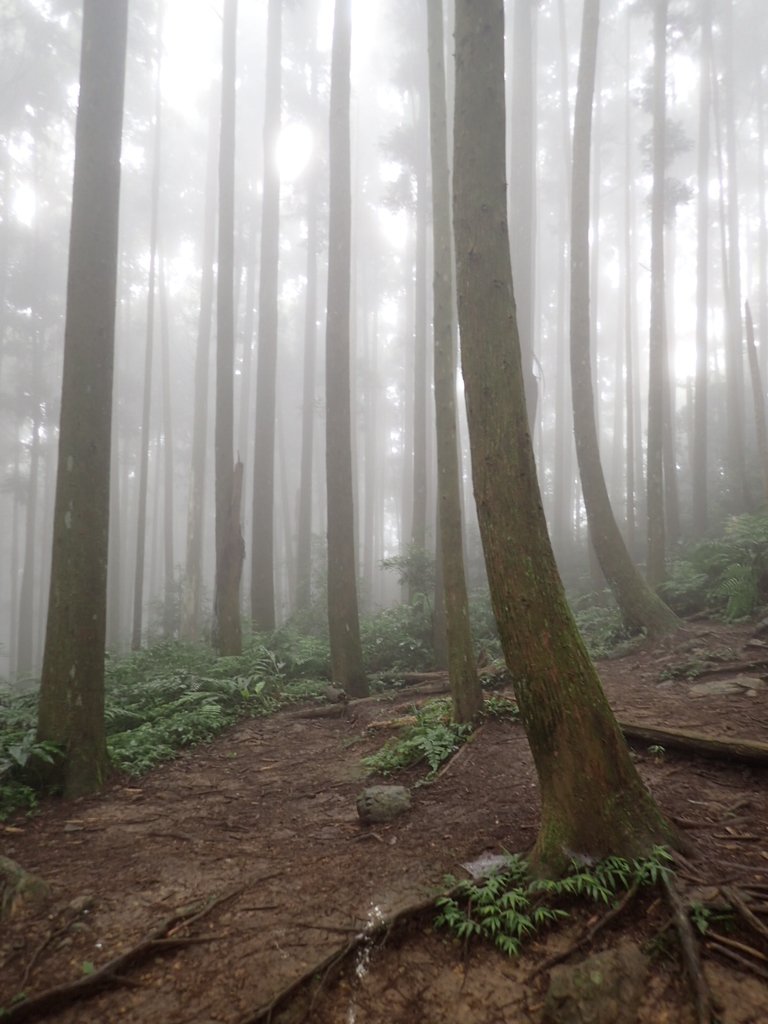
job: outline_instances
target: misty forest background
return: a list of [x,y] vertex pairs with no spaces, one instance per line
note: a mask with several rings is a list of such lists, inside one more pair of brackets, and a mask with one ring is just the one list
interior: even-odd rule
[[[662,373],[666,567],[680,595],[691,582],[690,544],[734,530],[734,515],[761,513],[766,497],[764,382],[768,371],[768,240],[765,169],[768,29],[761,0],[671,0],[668,11],[665,131],[665,349],[649,358],[651,310],[653,3],[605,0],[601,20],[592,144],[590,249],[593,383],[602,462],[615,515],[634,561],[646,562],[646,449],[650,369]],[[121,653],[162,638],[209,639],[214,569],[213,425],[215,373],[217,168],[222,27],[220,5],[199,0],[134,0],[131,5],[123,142],[108,596],[107,648]],[[238,19],[235,205],[235,450],[245,466],[241,518],[246,550],[241,591],[243,621],[263,633],[292,619],[306,633],[326,630],[325,569],[324,352],[328,221],[328,111],[333,4],[328,0],[296,0],[274,5],[282,14],[267,45],[267,3],[241,5]],[[398,0],[353,3],[352,66],[352,421],[358,586],[361,615],[421,599],[433,603],[437,519],[432,351],[433,262],[426,5]],[[80,45],[80,5],[59,0],[15,0],[0,7],[0,677],[22,683],[40,674],[49,588]],[[507,5],[508,176],[513,275],[521,340],[533,347],[532,432],[545,511],[561,572],[573,594],[605,588],[589,546],[574,446],[569,373],[569,268],[571,149],[582,5],[561,0],[509,0]],[[468,582],[473,591],[485,586],[462,401],[458,402]],[[452,25],[448,11],[445,27],[449,122],[452,105]],[[194,507],[202,509],[202,536],[190,527]],[[273,386],[269,338],[277,343]]]

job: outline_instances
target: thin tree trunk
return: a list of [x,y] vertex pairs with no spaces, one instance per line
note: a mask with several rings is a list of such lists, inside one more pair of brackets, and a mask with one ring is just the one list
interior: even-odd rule
[[350,349],[351,215],[350,102],[351,0],[336,0],[333,33],[330,103],[330,170],[329,251],[326,344],[326,457],[328,564],[328,611],[332,677],[351,697],[367,696],[368,686],[364,671],[360,641],[357,591],[351,439]]
[[766,404],[755,340],[754,324],[748,301],[745,305],[746,333],[748,359],[751,377],[757,446],[762,472],[764,491],[764,500],[768,505],[768,422],[766,418]]
[[163,563],[164,569],[163,632],[166,639],[172,637],[176,630],[174,603],[175,576],[174,571],[174,501],[173,415],[171,391],[170,330],[167,289],[165,277],[165,260],[161,257],[159,272],[159,297],[161,324],[160,336],[161,350],[163,427]]
[[240,522],[240,505],[242,493],[243,463],[234,461],[233,439],[234,417],[233,401],[234,381],[234,188],[235,166],[235,104],[237,0],[225,0],[223,27],[221,115],[219,162],[219,231],[217,297],[217,359],[215,429],[215,499],[216,577],[214,604],[214,642],[221,655],[239,655],[242,650],[239,593],[244,551]]
[[150,414],[151,410],[155,312],[160,180],[161,176],[162,110],[161,75],[163,10],[161,6],[158,16],[158,49],[155,88],[155,115],[153,165],[151,184],[150,241],[150,260],[148,286],[141,430],[140,440],[141,446],[137,524],[136,560],[134,570],[133,616],[131,648],[135,651],[140,649],[142,640],[147,507],[150,436]]
[[666,332],[664,257],[666,98],[666,41],[668,0],[655,0],[654,17],[653,144],[652,240],[651,245],[651,309],[650,318],[647,464],[647,578],[652,586],[658,586],[665,577],[666,534],[664,508],[664,471],[663,467],[664,435]]
[[182,590],[181,637],[192,642],[199,638],[203,585],[203,548],[206,469],[208,438],[208,418],[210,379],[210,365],[214,280],[214,261],[216,245],[216,211],[217,207],[216,158],[217,148],[214,142],[216,135],[218,96],[216,89],[211,90],[207,155],[200,298],[194,377],[194,404],[192,416],[192,447],[187,514],[187,528],[185,568]]
[[281,108],[281,0],[269,0],[267,22],[266,84],[264,130],[264,166],[259,295],[259,315],[253,495],[253,510],[250,595],[252,624],[255,631],[272,631],[275,627],[274,555],[276,401],[278,329],[279,212],[280,184],[275,152],[280,130]]
[[592,383],[592,370],[590,354],[589,205],[590,136],[599,22],[599,0],[588,0],[585,7],[574,126],[572,183],[571,286],[571,375],[576,449],[592,544],[601,569],[613,592],[625,623],[632,630],[646,629],[650,633],[661,633],[673,629],[677,618],[647,586],[629,556],[611,508],[600,458]]
[[709,267],[709,228],[710,206],[708,191],[709,181],[712,53],[711,0],[702,0],[701,17],[700,85],[698,131],[697,263],[696,380],[694,398],[694,421],[692,463],[693,526],[695,535],[701,536],[706,533],[708,522],[708,494],[707,473],[708,451],[708,303]]
[[450,186],[445,85],[442,0],[427,0],[433,237],[434,241],[434,379],[437,444],[439,538],[441,578],[448,646],[448,664],[454,720],[467,723],[477,716],[482,706],[482,695],[477,670],[469,619],[469,608],[464,567],[456,409],[456,377],[453,340],[454,285]]

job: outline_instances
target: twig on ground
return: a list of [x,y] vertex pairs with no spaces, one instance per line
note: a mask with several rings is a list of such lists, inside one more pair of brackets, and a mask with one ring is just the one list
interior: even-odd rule
[[768,963],[768,957],[758,950],[747,944],[722,935],[710,929],[707,933],[707,937],[718,944],[723,945],[752,957],[765,963]]
[[763,979],[768,980],[768,970],[748,960],[736,952],[717,942],[707,942],[706,947],[709,951],[717,953],[741,967],[745,971]]
[[107,987],[122,983],[126,980],[117,976],[120,970],[142,963],[159,953],[200,942],[210,941],[209,937],[171,937],[183,926],[187,927],[242,891],[238,888],[202,905],[198,903],[175,911],[136,945],[113,959],[94,972],[73,982],[58,985],[6,1009],[2,1018],[3,1024],[17,1024],[38,1018],[52,1008],[60,1009],[82,998],[86,998]]
[[702,969],[698,947],[691,923],[684,904],[678,892],[673,878],[668,873],[662,873],[661,882],[673,912],[673,918],[680,942],[683,959],[689,978],[694,997],[696,1018],[697,1024],[711,1024],[713,1017],[713,1005],[708,985]]
[[448,772],[461,759],[465,756],[469,748],[469,744],[476,740],[484,729],[484,725],[481,725],[470,734],[458,750],[440,769],[431,781],[436,781]]
[[746,923],[764,939],[768,939],[768,928],[755,914],[747,904],[738,888],[727,886],[722,886],[719,890],[726,901],[741,917]]

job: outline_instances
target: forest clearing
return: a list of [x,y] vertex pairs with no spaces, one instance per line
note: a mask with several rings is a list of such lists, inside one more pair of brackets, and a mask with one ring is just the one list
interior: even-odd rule
[[[435,923],[435,909],[421,909],[388,932],[363,943],[336,964],[333,958],[370,923],[429,900],[445,886],[444,875],[465,876],[461,866],[484,853],[526,852],[537,832],[538,798],[530,754],[520,724],[491,716],[434,781],[418,787],[427,772],[423,764],[395,775],[412,788],[413,807],[391,823],[365,826],[358,819],[354,800],[366,782],[361,761],[395,731],[376,724],[392,722],[430,698],[415,684],[346,706],[323,705],[266,718],[247,720],[140,779],[117,781],[99,796],[42,806],[38,815],[0,824],[4,851],[51,886],[43,902],[21,901],[0,936],[0,1005],[8,1008],[21,989],[31,998],[53,986],[76,983],[132,949],[140,954],[107,976],[99,994],[62,994],[41,1015],[13,1017],[61,1022],[122,1021],[138,1024],[244,1024],[248,1021],[377,1022],[541,1022],[549,976],[544,962],[575,944],[610,908],[578,901],[573,919],[544,929],[513,959],[480,942],[463,943]],[[705,977],[722,1024],[758,1024],[768,1019],[768,791],[765,768],[693,756],[641,742],[632,744],[641,775],[666,813],[686,831],[691,849],[673,865],[683,901],[712,908],[707,930],[698,939]],[[692,623],[672,640],[649,643],[598,666],[618,720],[681,729],[727,739],[764,739],[768,722],[768,648],[752,639],[753,627]],[[639,892],[593,940],[571,952],[570,963],[629,938],[650,956],[637,1019],[643,1024],[696,1022],[693,999],[668,903],[658,886]],[[734,914],[724,915],[725,892],[736,890],[754,906],[763,935]],[[165,921],[171,922],[155,949],[141,951],[141,944]],[[287,991],[305,972],[325,963],[312,984]],[[270,1003],[285,990],[289,995],[269,1016]]]

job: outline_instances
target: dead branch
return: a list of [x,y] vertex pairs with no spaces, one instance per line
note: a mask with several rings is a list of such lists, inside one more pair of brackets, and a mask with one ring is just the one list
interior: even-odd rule
[[673,877],[664,871],[661,875],[661,882],[673,912],[673,920],[679,937],[683,959],[688,975],[694,997],[696,1018],[697,1024],[713,1024],[713,1008],[711,996],[702,968],[697,944],[686,908],[677,890]]
[[711,941],[731,949],[768,964],[768,956],[748,944],[736,940],[722,935],[710,929],[707,934]]
[[619,725],[626,738],[630,740],[638,740],[651,744],[656,744],[694,754],[704,757],[738,762],[760,767],[768,767],[768,744],[746,739],[725,739],[677,729],[665,729],[619,720]]
[[83,998],[87,998],[108,987],[125,983],[125,979],[118,976],[120,971],[145,962],[155,955],[209,939],[184,937],[172,938],[173,934],[183,926],[187,927],[209,913],[216,907],[238,894],[242,889],[227,892],[219,897],[204,904],[197,903],[175,911],[136,945],[113,959],[94,972],[75,981],[58,985],[6,1009],[2,1018],[4,1024],[12,1024],[37,1019],[53,1008],[58,1010]]
[[469,744],[476,740],[484,728],[483,725],[474,730],[462,745],[448,760],[440,769],[436,774],[433,781],[436,781],[444,775],[460,760],[465,756],[469,748]]

